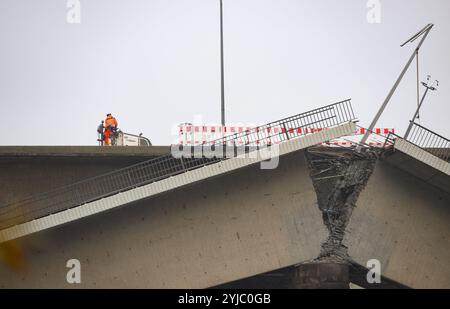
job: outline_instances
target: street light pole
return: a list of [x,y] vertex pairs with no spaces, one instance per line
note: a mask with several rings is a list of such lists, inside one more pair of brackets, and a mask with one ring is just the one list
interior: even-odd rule
[[221,123],[223,128],[225,125],[225,104],[224,83],[224,56],[223,35],[223,5],[222,0],[220,0],[220,43],[221,63]]
[[405,141],[408,137],[412,128],[416,118],[418,117],[420,109],[429,90],[434,91],[436,91],[438,86],[439,86],[439,81],[437,80],[431,85],[429,85],[429,83],[431,76],[428,76],[427,81],[427,82],[428,83],[422,82],[422,84],[426,89],[424,94],[420,102],[412,119],[404,136]]
[[430,31],[434,25],[433,24],[429,24],[425,27],[415,35],[408,40],[400,46],[402,47],[408,43],[414,41],[418,38],[423,35],[421,40],[408,61],[397,80],[380,108],[377,113],[369,127],[366,131],[364,135],[356,149],[357,153],[361,151],[363,146],[372,132],[376,124],[383,112],[396,90],[412,62],[417,55],[421,46],[427,37]]
[[[416,51],[416,82],[417,100],[417,106],[421,105],[420,104],[420,87],[419,78],[420,74],[419,69],[419,51]],[[420,114],[419,115],[418,113],[417,118],[420,119]]]

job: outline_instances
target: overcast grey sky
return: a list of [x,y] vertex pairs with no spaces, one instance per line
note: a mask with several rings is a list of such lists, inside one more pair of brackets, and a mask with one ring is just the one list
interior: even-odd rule
[[[192,122],[195,115],[201,115],[206,123],[220,123],[219,11],[218,0],[81,0],[81,24],[67,24],[67,0],[0,0],[0,145],[96,145],[96,125],[109,111],[118,118],[119,125],[125,132],[136,133],[142,132],[156,144],[169,144],[175,140],[170,128],[181,122]],[[381,0],[381,24],[370,24],[367,20],[367,0],[224,0],[226,104],[227,122],[264,123],[351,97],[354,109],[363,126],[367,127],[418,42],[399,48],[400,44],[431,21],[435,25],[421,51],[421,77],[431,74],[442,83],[437,92],[430,94],[422,112],[422,124],[450,138],[450,0]],[[378,127],[394,127],[402,134],[416,107],[415,81],[415,67],[412,66],[380,121]]]

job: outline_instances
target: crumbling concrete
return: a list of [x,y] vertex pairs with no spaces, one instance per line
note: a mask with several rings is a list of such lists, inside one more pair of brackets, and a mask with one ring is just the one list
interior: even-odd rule
[[312,263],[341,263],[348,264],[351,260],[348,254],[347,248],[343,243],[347,225],[358,200],[359,195],[366,185],[374,169],[378,155],[376,151],[368,149],[364,152],[358,153],[351,149],[324,147],[314,147],[309,149],[305,153],[314,187],[316,191],[318,206],[322,213],[323,221],[328,230],[329,234],[326,240],[322,243],[320,255]]

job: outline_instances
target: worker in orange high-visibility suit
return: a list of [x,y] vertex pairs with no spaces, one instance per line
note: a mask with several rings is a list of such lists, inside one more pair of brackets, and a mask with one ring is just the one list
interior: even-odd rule
[[116,118],[114,118],[109,112],[105,121],[105,141],[104,139],[105,145],[111,145],[111,139],[113,132],[117,129],[118,125]]

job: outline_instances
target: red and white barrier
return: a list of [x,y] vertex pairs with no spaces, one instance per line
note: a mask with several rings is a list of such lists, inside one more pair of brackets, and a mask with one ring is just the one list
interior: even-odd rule
[[[241,125],[224,127],[215,125],[198,125],[184,124],[179,126],[179,143],[183,145],[194,146],[210,144],[226,136],[241,133],[247,132],[254,135],[255,133],[261,136],[260,139],[257,139],[250,143],[246,140],[245,135],[240,135],[235,142],[239,145],[258,145],[277,144],[276,135],[272,138],[267,137],[283,133],[287,134],[293,137],[295,136],[319,132],[327,128],[286,128],[278,127],[262,128],[251,126],[243,126]],[[368,137],[367,144],[374,147],[381,147],[385,144],[386,138],[389,133],[395,133],[395,128],[376,128]],[[364,134],[366,129],[360,128],[355,134],[330,141],[327,145],[331,145],[349,147],[358,144]]]

